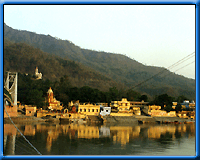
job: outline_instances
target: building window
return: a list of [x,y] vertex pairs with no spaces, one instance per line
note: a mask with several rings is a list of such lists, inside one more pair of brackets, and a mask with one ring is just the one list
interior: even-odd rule
[[80,112],[82,112],[82,109],[80,109]]
[[90,109],[88,109],[88,112],[90,112]]
[[94,109],[92,109],[92,112],[94,112]]
[[105,111],[108,112],[108,110]]
[[98,112],[98,109],[96,109],[96,112]]
[[86,109],[84,109],[84,112],[86,112]]

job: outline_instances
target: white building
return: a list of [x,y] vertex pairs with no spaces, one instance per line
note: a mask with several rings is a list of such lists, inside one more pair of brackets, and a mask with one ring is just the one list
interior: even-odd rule
[[38,70],[38,67],[36,67],[35,72],[36,79],[42,79],[42,73],[40,72],[39,74]]
[[104,116],[109,115],[110,115],[111,111],[111,107],[108,107],[100,106],[100,115]]

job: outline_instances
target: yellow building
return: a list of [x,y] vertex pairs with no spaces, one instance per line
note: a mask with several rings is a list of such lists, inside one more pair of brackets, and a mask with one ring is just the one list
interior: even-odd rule
[[176,117],[176,111],[173,111],[167,112],[163,110],[152,110],[147,113],[153,117]]
[[190,104],[189,102],[189,108],[194,110],[192,111],[195,111],[195,102],[193,100]]
[[[18,116],[17,107],[18,106],[12,106],[4,105],[5,109],[4,110],[4,118],[7,118],[9,114],[9,117],[17,117]],[[7,114],[8,114],[8,115],[7,116]]]
[[128,113],[132,112],[137,115],[141,115],[140,107],[148,104],[148,102],[144,102],[144,101],[141,102],[127,101],[127,98],[122,98],[122,100],[120,101],[111,101],[110,107],[111,105],[112,112],[115,112],[113,111],[120,113]]
[[195,102],[191,102],[193,103],[189,103],[189,107],[195,107]]
[[120,101],[111,101],[111,105],[110,105],[112,109],[115,108],[120,112],[129,112],[130,110],[130,104],[129,100],[128,102],[126,98],[122,98],[122,100]]
[[135,107],[147,106],[146,105],[150,102],[144,102],[143,100],[140,102],[134,101],[130,101],[130,106]]
[[148,111],[148,114],[152,116],[164,116],[168,113],[166,111],[162,110],[152,110]]
[[141,115],[141,111],[139,107],[133,107],[133,113],[136,115]]
[[100,105],[94,105],[89,103],[87,104],[83,103],[85,104],[79,104],[78,109],[78,113],[81,113],[87,115],[97,115],[95,116],[99,115],[100,111]]
[[193,110],[190,114],[190,118],[192,119],[195,119],[195,112]]
[[53,110],[62,110],[63,108],[63,107],[60,102],[61,101],[56,100],[56,98],[54,98],[54,95],[52,90],[51,87],[50,87],[47,93],[48,99],[48,109]]
[[108,107],[108,103],[96,103],[99,105],[106,107]]
[[25,107],[26,116],[34,116],[36,112],[37,108],[36,106],[27,105],[23,106]]
[[161,106],[153,105],[149,105],[148,112],[148,114],[152,116],[153,117],[176,117],[176,113],[177,112],[173,111],[168,112],[164,110],[161,110]]
[[182,111],[177,113],[178,117],[183,118],[188,118],[195,119],[195,112],[193,111]]
[[175,109],[178,103],[176,102],[172,102],[172,108]]
[[161,108],[161,106],[153,105],[149,105],[149,111],[152,110],[160,110]]
[[77,101],[72,101],[68,103],[68,107],[77,106],[80,104],[79,101],[80,100],[75,100]]

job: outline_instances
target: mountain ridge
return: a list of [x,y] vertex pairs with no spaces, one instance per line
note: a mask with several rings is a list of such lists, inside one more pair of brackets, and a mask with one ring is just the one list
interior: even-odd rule
[[[164,68],[160,67],[150,66],[146,66],[140,63],[135,60],[125,56],[121,54],[110,53],[104,52],[100,52],[87,49],[83,49],[78,46],[67,40],[63,40],[57,39],[49,35],[42,35],[27,31],[21,31],[13,29],[4,24],[4,37],[15,43],[24,42],[32,46],[50,54],[55,55],[59,57],[67,60],[71,60],[93,69],[98,72],[109,77],[118,83],[124,84],[127,87],[132,87],[150,78],[161,71],[166,70],[165,73],[168,76],[160,75],[154,78],[153,78],[142,86],[138,86],[135,90],[141,92],[148,93],[150,89],[155,90],[154,95],[155,95],[156,90],[162,90],[162,88],[170,88],[168,89],[174,88],[178,93],[182,92],[184,94],[191,92],[193,97],[195,97],[195,80],[179,75],[173,73]],[[169,93],[174,91],[168,91]]]

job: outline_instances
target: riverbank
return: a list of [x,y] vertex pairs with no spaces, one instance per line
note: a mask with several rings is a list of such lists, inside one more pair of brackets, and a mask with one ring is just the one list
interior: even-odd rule
[[196,120],[183,118],[177,117],[153,117],[140,115],[136,115],[134,116],[129,117],[123,116],[105,116],[101,117],[103,118],[103,123],[128,123],[126,124],[135,123],[143,124],[146,123],[160,123],[158,124],[163,123],[194,123],[195,121]]
[[23,115],[18,115],[17,117],[13,117],[12,116],[10,121],[10,118],[6,117],[5,119],[4,117],[4,124],[8,124],[13,122],[11,122],[11,119],[14,123],[26,124],[31,123],[31,124],[34,123],[45,123],[46,121],[46,119],[40,118],[38,118],[34,116],[27,116]]
[[[156,123],[160,124],[161,123],[193,123],[196,121],[192,119],[181,118],[177,117],[153,117],[141,115],[140,116],[136,115],[134,116],[94,116],[90,116],[88,120],[83,122],[92,123],[111,124],[137,124],[152,123]],[[40,118],[32,116],[18,115],[20,116],[15,117],[11,117],[12,121],[15,123],[57,123],[61,123],[62,121],[62,119],[50,117],[48,118]],[[66,123],[77,123],[83,119],[78,119],[76,121],[72,121],[68,120],[64,122]],[[8,118],[4,118],[4,123],[11,123],[10,119]]]

